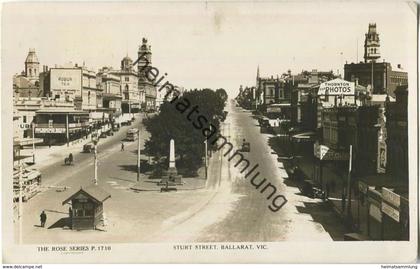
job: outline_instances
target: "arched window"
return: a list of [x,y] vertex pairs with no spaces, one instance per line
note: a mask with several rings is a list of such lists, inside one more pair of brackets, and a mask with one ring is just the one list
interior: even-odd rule
[[32,76],[32,70],[33,69],[29,68],[29,76]]

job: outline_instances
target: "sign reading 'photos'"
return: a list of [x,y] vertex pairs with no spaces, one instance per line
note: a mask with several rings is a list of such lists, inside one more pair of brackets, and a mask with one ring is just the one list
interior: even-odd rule
[[333,80],[322,83],[321,84],[318,93],[318,95],[336,95],[340,96],[345,95],[355,95],[355,84],[354,82],[350,82],[339,78]]

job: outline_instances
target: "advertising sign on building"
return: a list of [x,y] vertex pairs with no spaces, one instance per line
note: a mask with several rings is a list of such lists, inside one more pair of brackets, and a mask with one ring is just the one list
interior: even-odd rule
[[19,124],[20,129],[29,129],[31,126],[31,124],[25,123],[21,124]]
[[382,206],[381,206],[383,214],[384,213],[393,219],[397,222],[401,221],[400,220],[400,217],[399,210],[396,209],[384,202],[382,202]]
[[379,222],[382,222],[382,213],[380,208],[374,204],[370,204],[369,209],[369,215],[371,216]]
[[35,133],[64,133],[66,132],[66,129],[64,128],[36,128],[35,131]]
[[400,207],[400,202],[401,200],[400,195],[399,195],[395,193],[389,189],[384,187],[382,187],[382,196],[383,200],[392,205],[398,208]]
[[387,150],[386,143],[382,141],[378,141],[378,145],[377,162],[377,172],[380,173],[384,173],[386,172],[387,154]]
[[52,95],[74,95],[81,96],[82,82],[82,73],[81,69],[69,68],[51,68],[50,71],[50,86]]
[[319,159],[328,161],[337,160],[335,161],[348,160],[349,158],[349,153],[347,152],[335,151],[324,145],[320,145],[317,141],[314,145],[314,156]]
[[328,147],[324,145],[320,145],[317,140],[316,144],[315,142],[314,145],[314,156],[317,158],[321,160],[324,159],[325,154],[327,153],[329,149]]
[[354,82],[350,82],[339,78],[333,80],[322,83],[321,83],[320,87],[318,91],[318,95],[340,95],[338,96],[345,95],[355,95],[355,86]]

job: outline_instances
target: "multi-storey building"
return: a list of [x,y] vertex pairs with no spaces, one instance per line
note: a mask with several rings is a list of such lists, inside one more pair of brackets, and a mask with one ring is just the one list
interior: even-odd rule
[[145,102],[145,95],[144,91],[139,91],[138,78],[138,73],[134,68],[132,59],[127,56],[122,59],[121,64],[120,70],[110,70],[109,73],[117,76],[120,78],[122,95],[122,105],[121,103],[122,112],[126,113],[129,112],[137,112],[140,108],[141,104]]
[[104,108],[113,110],[113,112],[121,113],[122,93],[121,81],[120,76],[113,73],[111,68],[107,67],[102,67],[97,74],[97,86],[102,92],[103,103],[102,107]]
[[144,92],[144,96],[145,102],[143,106],[146,110],[155,109],[156,107],[156,102],[157,92],[156,87],[153,80],[152,82],[147,76],[148,72],[152,66],[152,57],[151,46],[146,42],[148,42],[146,38],[142,38],[142,44],[139,48],[138,53],[138,87],[140,92]]
[[30,49],[26,58],[25,63],[25,70],[19,75],[13,75],[13,96],[22,97],[39,97],[43,96],[43,92],[39,85],[39,62],[38,58],[34,49]]
[[354,81],[358,80],[359,84],[370,88],[371,94],[386,94],[395,97],[394,90],[400,85],[408,85],[408,73],[401,69],[401,65],[397,65],[397,69],[393,69],[390,63],[384,61],[379,63],[380,55],[380,50],[379,35],[376,30],[376,24],[369,24],[369,28],[365,38],[364,51],[364,62],[345,64],[344,69],[344,79],[350,81]]
[[71,64],[67,64],[62,67],[49,68],[44,68],[44,72],[42,72],[42,76],[43,80],[41,84],[45,90],[45,95],[54,100],[64,101],[73,103],[77,109],[81,109],[89,111],[93,111],[100,107],[102,103],[99,103],[101,94],[101,90],[96,87],[96,73],[84,66],[73,65]]
[[407,115],[408,107],[408,86],[399,86],[395,92],[396,94],[396,102],[387,102],[385,106],[386,124],[387,136],[386,134],[387,154],[387,172],[393,176],[395,180],[408,182],[408,113]]

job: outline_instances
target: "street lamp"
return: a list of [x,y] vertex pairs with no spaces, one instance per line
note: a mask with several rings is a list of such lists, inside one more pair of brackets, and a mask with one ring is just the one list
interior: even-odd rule
[[35,124],[32,120],[31,128],[32,126],[32,148],[33,160],[33,164],[35,164]]
[[205,146],[205,176],[206,180],[208,176],[208,158],[207,154],[208,150],[208,145],[207,138],[204,142]]
[[22,172],[23,174],[22,165],[20,159],[19,160],[19,199],[18,210],[19,228],[19,244],[22,244],[23,230],[22,232],[23,220],[23,193],[22,195],[23,189],[23,185]]
[[140,174],[141,156],[141,140],[140,142],[141,136],[141,118],[140,101],[140,96],[138,93],[137,98],[138,96],[138,102],[139,108],[138,106],[139,120],[138,137],[138,148],[137,165],[137,182],[141,181],[140,180]]
[[97,149],[97,145],[98,141],[96,140],[93,141],[94,145],[94,184],[97,185],[98,185],[98,181],[97,177],[98,171],[98,162]]
[[[140,153],[141,147],[141,127],[139,123],[138,136],[138,146],[137,163],[137,182],[141,181],[140,180],[140,171],[141,155],[141,151]],[[139,113],[140,115],[140,112]]]

